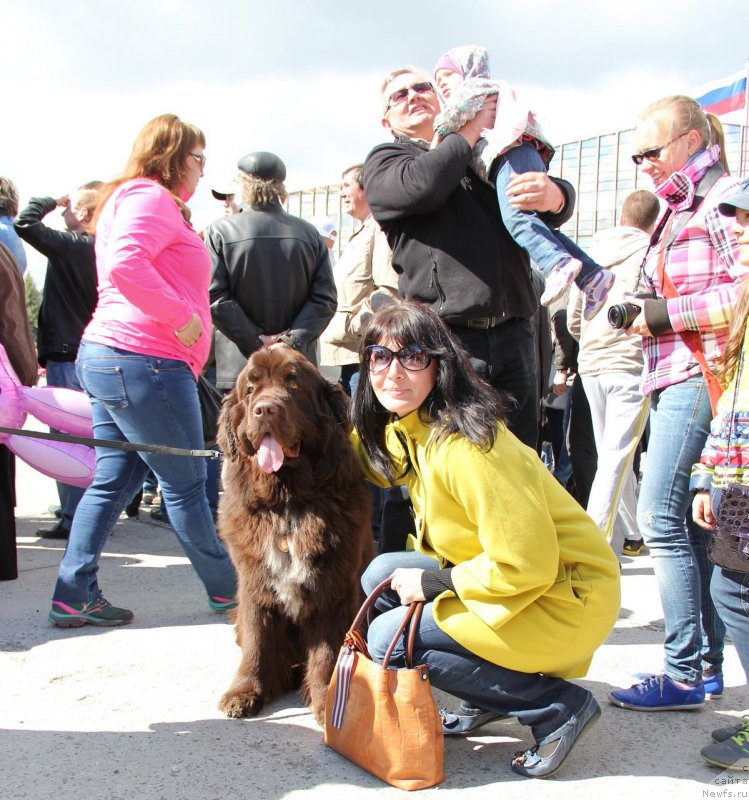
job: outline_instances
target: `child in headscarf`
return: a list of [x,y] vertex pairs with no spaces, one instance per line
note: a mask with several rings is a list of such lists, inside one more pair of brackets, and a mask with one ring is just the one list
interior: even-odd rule
[[442,113],[435,119],[434,127],[438,140],[460,129],[479,112],[487,95],[498,94],[497,118],[493,129],[484,131],[474,150],[471,167],[484,180],[495,185],[503,221],[508,231],[519,245],[527,250],[546,277],[546,288],[539,301],[546,307],[561,297],[573,280],[585,295],[584,317],[591,320],[604,304],[615,277],[592,260],[573,242],[558,231],[549,228],[536,213],[517,210],[511,206],[506,191],[513,174],[535,171],[546,172],[554,152],[553,147],[546,141],[532,111],[519,103],[512,88],[504,81],[490,80],[488,54],[484,47],[464,46],[449,50],[438,61],[434,72],[436,85],[444,106]]

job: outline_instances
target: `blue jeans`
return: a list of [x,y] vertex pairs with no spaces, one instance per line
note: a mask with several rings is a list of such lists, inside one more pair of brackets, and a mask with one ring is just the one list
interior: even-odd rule
[[[77,603],[93,601],[101,594],[97,581],[98,563],[101,552],[124,507],[143,483],[149,466],[158,479],[171,524],[209,596],[233,597],[237,591],[235,573],[224,547],[218,540],[205,493],[206,464],[203,458],[131,452],[101,447],[96,449],[96,470],[92,485],[86,490],[76,513],[54,593],[54,600]],[[202,426],[195,379],[185,362],[147,356],[84,341],[79,351],[77,366],[80,381],[92,402],[94,436],[101,439],[160,444],[180,448],[203,449]]]
[[[524,673],[508,669],[487,661],[465,649],[437,626],[433,616],[433,603],[427,602],[424,607],[414,645],[414,662],[428,665],[432,685],[461,699],[471,706],[514,717],[522,724],[530,726],[535,739],[540,743],[547,737],[550,742],[557,738],[553,735],[570,717],[581,709],[590,694],[587,690],[564,680],[535,673]],[[369,625],[367,642],[370,653],[375,660],[381,662],[406,609],[400,602],[396,593],[387,590],[377,601],[376,608],[382,612]],[[368,594],[398,567],[428,569],[435,569],[437,565],[434,559],[417,552],[379,554],[371,563],[362,577],[363,589]],[[405,667],[405,635],[394,650],[390,663],[397,668]]]
[[[65,362],[48,359],[45,366],[48,386],[68,388],[81,391],[82,388],[78,380],[75,362]],[[82,488],[57,481],[57,487],[61,508],[61,519],[65,527],[70,529],[76,509],[84,492]],[[54,432],[60,432],[55,429],[50,429]]]
[[673,679],[693,683],[701,678],[703,662],[718,670],[722,667],[725,627],[716,612],[709,591],[712,567],[707,558],[704,533],[691,519],[690,475],[693,464],[698,462],[707,436],[712,415],[707,391],[701,375],[653,392],[651,398],[650,433],[646,463],[637,506],[637,522],[644,539],[650,549],[664,613],[665,631],[665,673]]
[[[749,682],[749,574],[730,570],[714,566],[710,586],[710,594],[716,609],[731,637],[748,682]],[[722,490],[711,491],[711,501],[714,513],[716,513]]]
[[547,168],[537,149],[529,141],[512,148],[499,157],[499,167],[494,179],[503,223],[516,243],[528,251],[529,255],[546,277],[553,269],[574,258],[581,260],[583,267],[574,282],[582,289],[590,279],[601,267],[571,240],[559,231],[550,227],[534,212],[524,211],[513,208],[507,195],[507,189],[512,173],[520,174],[528,172],[546,172]]
[[732,571],[715,566],[713,570],[710,589],[712,600],[733,641],[734,645],[748,682],[749,682],[749,574]]

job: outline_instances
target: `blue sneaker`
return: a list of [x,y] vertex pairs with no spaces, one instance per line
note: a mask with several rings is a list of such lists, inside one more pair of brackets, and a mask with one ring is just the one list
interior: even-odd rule
[[668,676],[664,675],[651,675],[627,689],[611,692],[608,696],[611,703],[622,708],[640,711],[696,710],[703,707],[705,700],[705,689],[702,680],[694,686],[687,689],[680,688]]
[[706,698],[711,699],[721,697],[724,689],[724,681],[722,672],[715,672],[708,670],[703,673],[703,681]]

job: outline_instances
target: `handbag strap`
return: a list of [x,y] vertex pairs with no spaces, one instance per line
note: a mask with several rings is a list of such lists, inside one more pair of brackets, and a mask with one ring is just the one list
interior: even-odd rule
[[743,342],[742,347],[740,351],[739,358],[736,370],[736,377],[732,401],[731,414],[729,421],[728,439],[726,445],[726,452],[727,464],[730,465],[731,453],[730,455],[731,438],[734,426],[736,420],[735,415],[736,401],[739,390],[744,358]]
[[[423,608],[424,602],[415,602],[410,604],[394,635],[386,652],[382,666],[387,669],[393,652],[406,628],[409,627],[407,637],[405,658],[407,667],[412,668],[413,662],[413,648],[415,636]],[[391,578],[388,577],[375,587],[365,600],[350,627],[350,631],[358,631],[368,613],[382,593],[390,588]]]

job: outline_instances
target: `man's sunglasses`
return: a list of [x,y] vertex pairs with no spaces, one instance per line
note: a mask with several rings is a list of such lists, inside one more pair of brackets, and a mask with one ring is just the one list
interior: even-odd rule
[[642,164],[644,160],[653,161],[657,160],[660,156],[662,151],[675,142],[688,134],[690,131],[686,131],[661,146],[654,148],[632,155],[631,157],[634,163],[638,166]]
[[368,370],[372,373],[379,373],[389,369],[394,357],[407,371],[421,371],[427,368],[433,357],[418,344],[410,344],[395,352],[384,346],[378,345],[370,345],[365,348],[365,357]]
[[410,91],[420,95],[435,91],[431,82],[418,82],[407,87],[402,88],[392,93],[388,98],[387,109],[401,104],[406,101]]

